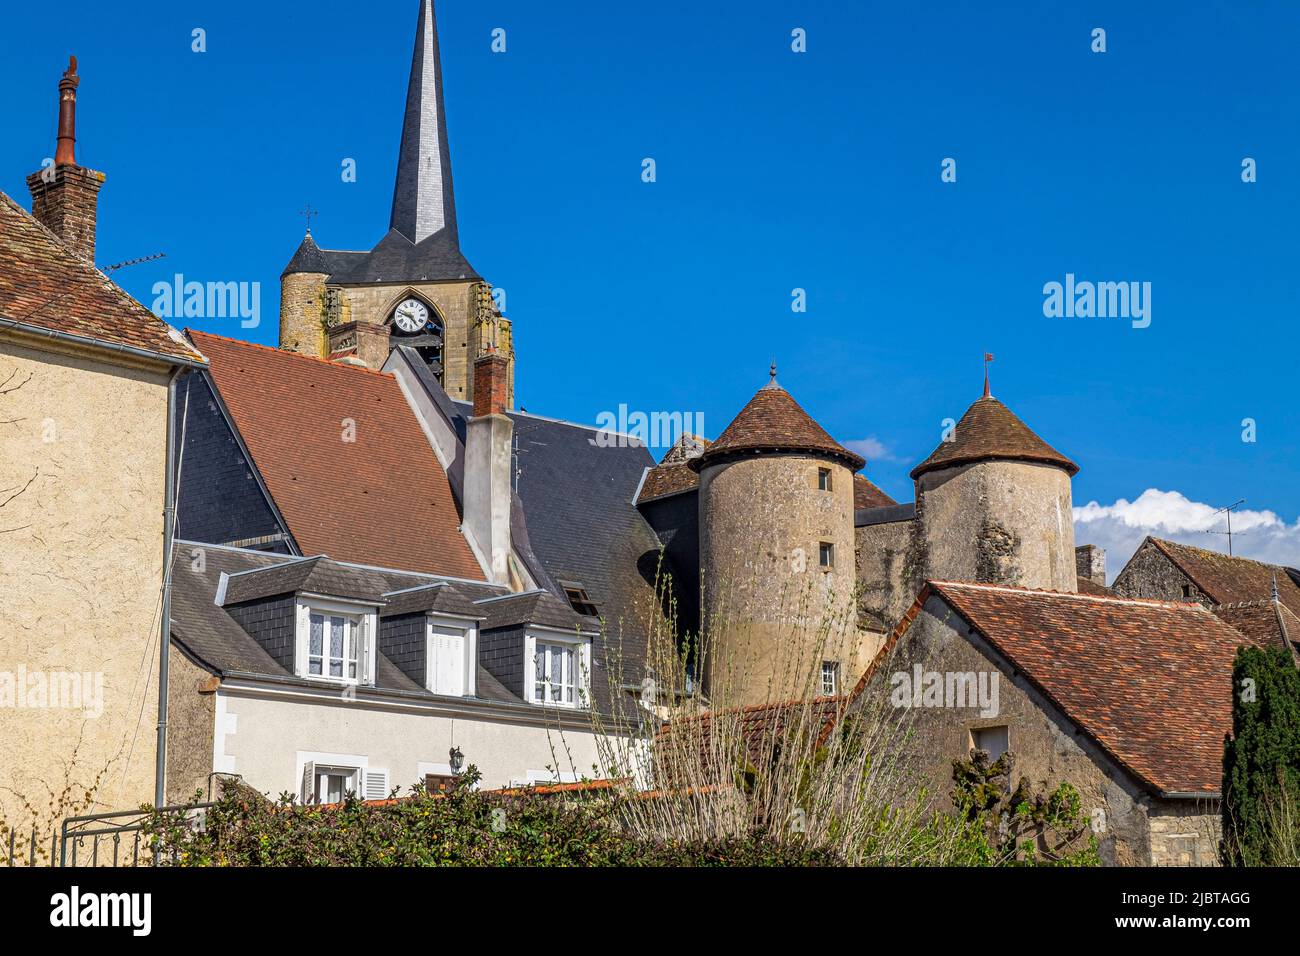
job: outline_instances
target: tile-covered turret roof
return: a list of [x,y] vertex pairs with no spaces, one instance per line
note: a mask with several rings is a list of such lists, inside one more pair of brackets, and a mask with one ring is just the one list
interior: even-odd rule
[[772,380],[761,388],[717,439],[698,457],[690,460],[689,466],[697,471],[706,466],[736,457],[767,453],[805,453],[833,458],[855,471],[865,465],[865,460],[836,442],[795,400],[776,380],[773,372]]
[[911,478],[916,479],[928,472],[987,460],[1009,460],[1041,463],[1060,467],[1072,476],[1078,472],[1079,466],[1046,443],[1002,403],[988,393],[968,408],[954,429],[951,441],[942,441],[931,455],[911,471]]

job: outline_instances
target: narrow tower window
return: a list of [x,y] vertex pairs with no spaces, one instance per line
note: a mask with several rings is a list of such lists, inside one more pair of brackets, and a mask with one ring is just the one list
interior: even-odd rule
[[828,468],[818,468],[818,490],[828,492],[832,491],[832,471]]
[[829,568],[834,566],[834,544],[827,542],[821,542],[819,546],[819,565],[824,568]]

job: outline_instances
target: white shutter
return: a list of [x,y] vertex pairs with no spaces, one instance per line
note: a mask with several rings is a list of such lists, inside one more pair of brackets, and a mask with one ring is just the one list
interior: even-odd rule
[[315,783],[315,766],[314,762],[309,761],[304,764],[300,793],[301,803],[305,805],[310,804],[314,802]]
[[305,604],[299,602],[296,606],[296,628],[294,648],[294,673],[298,676],[304,676],[308,674],[307,649],[310,626],[310,608]]
[[383,800],[389,796],[388,772],[384,770],[366,770],[362,771],[364,778],[364,787],[363,800]]
[[433,657],[432,673],[434,686],[430,689],[435,693],[456,696],[464,696],[465,640],[463,632],[450,629],[434,627],[430,646]]
[[371,614],[366,614],[362,616],[359,628],[359,634],[360,646],[358,656],[358,681],[363,684],[374,684],[371,674]]

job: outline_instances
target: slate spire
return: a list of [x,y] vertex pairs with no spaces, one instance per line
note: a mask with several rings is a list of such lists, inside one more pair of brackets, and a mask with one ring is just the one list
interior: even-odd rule
[[436,18],[433,0],[420,0],[417,28],[401,139],[390,226],[415,244],[436,235],[454,249],[458,249],[458,240]]

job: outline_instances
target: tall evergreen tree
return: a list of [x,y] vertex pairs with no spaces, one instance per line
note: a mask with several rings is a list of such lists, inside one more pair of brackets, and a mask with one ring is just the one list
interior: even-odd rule
[[1290,652],[1279,648],[1242,647],[1238,650],[1233,669],[1233,734],[1225,739],[1222,803],[1223,841],[1220,854],[1225,865],[1267,866],[1295,865],[1300,848],[1297,814],[1300,810],[1300,675]]

